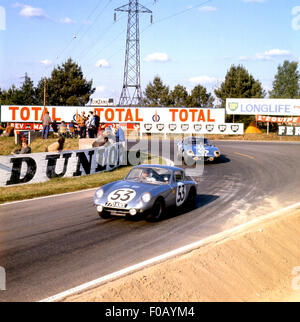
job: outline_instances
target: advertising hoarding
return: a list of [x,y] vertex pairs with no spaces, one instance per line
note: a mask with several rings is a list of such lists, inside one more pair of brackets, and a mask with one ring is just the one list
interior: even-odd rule
[[162,134],[200,134],[198,135],[205,134],[215,134],[238,135],[244,135],[244,123],[223,123],[219,124],[215,123],[157,123],[151,122],[153,123],[141,123],[141,133]]
[[300,116],[300,100],[294,99],[226,99],[226,113],[229,115],[257,115],[280,116]]
[[300,124],[300,117],[281,117],[265,116],[257,115],[256,117],[256,121],[261,122],[279,123],[292,124]]
[[[203,108],[164,108],[160,107],[156,108],[142,107],[84,107],[59,106],[55,107],[48,106],[46,109],[50,113],[50,117],[57,120],[57,122],[64,121],[68,123],[73,120],[76,121],[76,116],[81,114],[84,110],[87,116],[90,110],[100,116],[100,122],[105,123],[139,123],[146,122],[165,123],[169,122],[186,123],[225,123],[225,109]],[[32,123],[40,123],[44,113],[44,108],[41,106],[12,106],[1,106],[1,122]]]

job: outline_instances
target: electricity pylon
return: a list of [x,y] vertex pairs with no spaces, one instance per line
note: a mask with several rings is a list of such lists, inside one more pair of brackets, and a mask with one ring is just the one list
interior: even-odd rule
[[151,24],[152,22],[152,11],[140,4],[138,0],[130,0],[129,3],[116,9],[115,10],[115,15],[114,19],[116,20],[116,11],[124,12],[128,12],[127,38],[126,43],[126,52],[125,59],[124,76],[122,92],[120,98],[119,105],[123,106],[142,105],[143,103],[142,92],[141,88],[140,67],[140,43],[139,20],[139,13],[147,13],[151,14]]

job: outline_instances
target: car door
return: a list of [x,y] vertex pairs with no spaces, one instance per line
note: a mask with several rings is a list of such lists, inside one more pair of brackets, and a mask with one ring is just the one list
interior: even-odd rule
[[175,191],[175,205],[178,207],[182,205],[185,201],[187,196],[187,187],[185,183],[184,175],[184,171],[179,170],[175,170],[177,171],[174,171],[173,180],[173,188]]

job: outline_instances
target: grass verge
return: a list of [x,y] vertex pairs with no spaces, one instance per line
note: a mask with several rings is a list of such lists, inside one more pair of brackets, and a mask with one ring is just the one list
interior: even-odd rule
[[[10,155],[12,151],[13,151],[20,146],[14,144],[14,137],[0,137],[0,155]],[[46,148],[47,147],[51,144],[55,142],[57,142],[58,138],[50,138],[46,140],[43,140],[39,138],[33,141],[30,146],[32,150],[32,153],[36,153],[45,152]],[[78,139],[66,139],[65,142],[64,146],[64,150],[78,150],[79,146]]]
[[[8,202],[23,200],[52,195],[89,189],[98,187],[107,183],[123,179],[132,167],[133,166],[125,166],[109,172],[102,172],[97,174],[73,178],[55,178],[43,183],[19,185],[21,186],[3,187],[0,188],[0,204]],[[164,164],[164,161],[160,158],[149,155],[141,155],[142,163]]]

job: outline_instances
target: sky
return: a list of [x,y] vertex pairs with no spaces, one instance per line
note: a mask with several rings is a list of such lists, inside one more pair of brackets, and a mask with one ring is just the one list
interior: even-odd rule
[[[157,74],[171,89],[178,84],[184,85],[189,92],[198,84],[205,86],[211,91],[220,85],[231,65],[244,65],[255,78],[260,80],[266,90],[270,90],[278,67],[285,60],[300,61],[300,0],[157,0],[140,0],[141,4],[153,11],[153,24],[150,25],[150,14],[140,14],[141,82],[143,91]],[[42,77],[49,76],[54,67],[61,64],[70,57],[81,66],[85,77],[89,80],[93,78],[93,85],[96,89],[94,98],[105,98],[112,97],[118,102],[122,87],[124,68],[127,21],[127,13],[117,12],[117,21],[114,23],[114,9],[126,4],[128,0],[23,0],[19,2],[12,0],[0,0],[0,87],[8,89],[12,84],[20,87],[26,72],[37,83]]]

